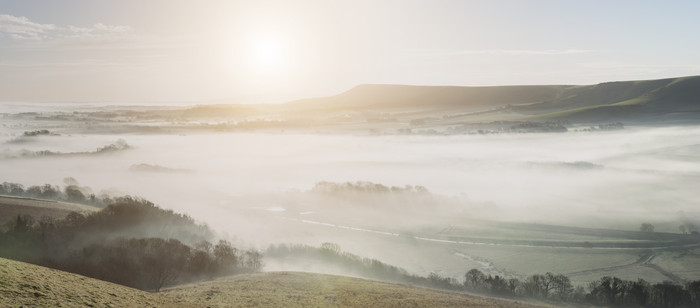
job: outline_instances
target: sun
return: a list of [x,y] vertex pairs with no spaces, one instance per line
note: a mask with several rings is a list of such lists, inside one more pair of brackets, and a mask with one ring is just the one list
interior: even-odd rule
[[247,54],[245,58],[246,64],[250,73],[261,76],[276,76],[286,73],[289,65],[290,53],[288,45],[283,38],[272,36],[260,36],[250,41]]
[[269,70],[280,64],[280,48],[279,43],[273,40],[267,39],[269,40],[263,40],[259,42],[257,47],[256,56],[257,65],[262,69]]
[[242,21],[240,25],[234,27],[225,35],[228,39],[219,41],[221,48],[218,53],[221,65],[221,71],[231,78],[227,80],[238,87],[253,89],[279,89],[292,84],[299,80],[299,76],[304,70],[309,61],[305,61],[307,50],[304,36],[291,25],[277,21],[264,22],[268,19],[260,18],[259,20],[249,21]]

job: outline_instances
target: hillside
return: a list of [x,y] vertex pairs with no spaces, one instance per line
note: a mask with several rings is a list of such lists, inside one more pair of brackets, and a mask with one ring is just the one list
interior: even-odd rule
[[149,307],[342,307],[514,307],[536,307],[532,305],[507,300],[486,298],[476,296],[347,277],[295,272],[280,272],[233,276],[212,281],[179,286],[168,289],[159,294],[150,293],[79,275],[16,261],[0,258],[0,306],[5,307]]
[[534,103],[550,100],[558,97],[570,86],[506,86],[484,87],[431,86],[389,85],[367,84],[369,85],[360,85],[338,95],[324,98],[306,99],[288,103],[287,106],[296,109],[309,110],[368,109],[381,110],[404,109],[447,110],[476,111],[512,104]]
[[183,302],[195,304],[202,303],[209,307],[229,307],[234,306],[255,307],[478,307],[536,307],[532,305],[507,300],[487,298],[451,292],[428,289],[349,277],[297,272],[273,272],[258,274],[233,276],[212,281],[175,287],[165,290],[163,295]]
[[0,258],[0,306],[5,307],[155,307],[191,307],[195,305],[179,303],[176,299],[168,298],[159,294],[154,294],[111,283],[74,274],[16,261]]
[[69,213],[74,212],[85,213],[97,211],[98,208],[86,205],[57,201],[28,198],[22,197],[4,196],[0,195],[0,226],[16,218],[17,216],[26,214],[32,216],[37,220],[44,216],[47,216],[56,219],[64,219]]
[[383,85],[361,85],[338,95],[328,97],[299,100],[284,105],[291,111],[341,111],[420,112],[431,111],[445,114],[466,113],[468,121],[474,122],[486,118],[490,120],[511,120],[515,118],[521,120],[566,120],[578,123],[592,123],[621,121],[646,123],[657,122],[671,122],[696,123],[700,116],[700,76],[685,77],[654,80],[610,82],[585,86],[550,85],[532,86],[455,87],[433,86]]

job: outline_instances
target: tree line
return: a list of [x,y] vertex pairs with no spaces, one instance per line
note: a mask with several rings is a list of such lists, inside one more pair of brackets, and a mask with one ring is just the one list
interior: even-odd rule
[[99,211],[85,215],[75,212],[70,213],[65,219],[57,220],[46,216],[36,221],[32,216],[20,215],[0,229],[0,257],[4,257],[67,271],[148,291],[159,291],[162,287],[176,283],[207,279],[223,275],[261,271],[263,265],[261,252],[253,250],[241,250],[232,246],[230,242],[220,240],[214,244],[210,242],[213,234],[206,225],[197,225],[191,217],[160,208],[145,200],[129,197],[121,197],[113,204]]
[[104,207],[115,202],[115,198],[107,194],[95,195],[89,187],[80,187],[76,181],[70,177],[65,180],[69,184],[62,188],[56,185],[45,184],[43,185],[35,185],[27,187],[19,183],[3,182],[0,186],[0,195],[5,195],[30,198],[70,202],[94,206],[100,208]]
[[326,267],[334,266],[343,272],[362,277],[384,281],[414,285],[419,286],[457,291],[463,290],[463,286],[456,279],[449,277],[443,277],[434,273],[427,276],[414,275],[401,268],[387,264],[376,259],[363,257],[347,252],[342,251],[338,244],[326,242],[317,247],[301,244],[282,244],[269,246],[264,255],[268,261],[280,261],[288,264],[301,263],[311,263],[315,265]]
[[587,289],[581,286],[574,287],[566,275],[549,273],[532,275],[523,280],[516,278],[507,278],[497,275],[487,275],[477,269],[472,269],[465,273],[464,287],[466,290],[486,293],[498,296],[531,298],[574,303],[585,303],[596,305],[614,307],[700,307],[700,280],[681,285],[668,281],[652,284],[642,279],[636,281],[626,280],[615,277],[606,276],[590,283]]

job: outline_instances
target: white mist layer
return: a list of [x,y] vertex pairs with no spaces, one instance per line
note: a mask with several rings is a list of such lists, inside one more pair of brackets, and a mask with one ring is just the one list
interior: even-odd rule
[[[4,143],[17,135],[17,129],[2,131],[1,151],[42,150],[65,153],[90,152],[123,138],[132,148],[112,153],[0,160],[1,181],[18,182],[26,185],[61,184],[65,177],[72,177],[94,190],[141,196],[163,207],[188,214],[244,244],[260,248],[273,243],[302,243],[317,245],[323,242],[335,242],[351,252],[401,266],[419,274],[435,271],[458,277],[471,265],[480,266],[463,255],[486,248],[479,247],[446,249],[434,242],[410,240],[398,235],[455,224],[462,218],[533,222],[633,230],[646,221],[663,223],[685,217],[697,217],[697,201],[700,177],[700,127],[677,127],[673,128],[636,128],[617,131],[552,134],[521,134],[481,136],[374,136],[220,133],[180,135],[80,135],[40,136],[30,142]],[[400,202],[366,199],[342,200],[307,192],[320,181],[343,183],[365,181],[391,186],[419,185],[427,188],[433,197],[414,201],[410,210],[402,210]],[[193,171],[185,173],[129,171],[130,167],[139,163]],[[614,256],[622,263],[639,258],[634,251]],[[416,249],[434,249],[411,260],[402,257]],[[675,232],[678,225],[673,222],[658,229]],[[311,225],[303,220],[321,223]]]

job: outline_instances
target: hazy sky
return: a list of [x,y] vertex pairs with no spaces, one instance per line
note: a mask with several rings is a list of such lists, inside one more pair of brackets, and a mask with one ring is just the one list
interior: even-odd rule
[[138,1],[134,0],[104,1],[70,0],[66,1],[0,0],[0,101],[204,101],[223,98],[236,98],[235,102],[271,101],[334,94],[363,83],[387,83],[440,85],[587,84],[616,80],[649,79],[700,74],[700,18],[700,1],[439,1]]

